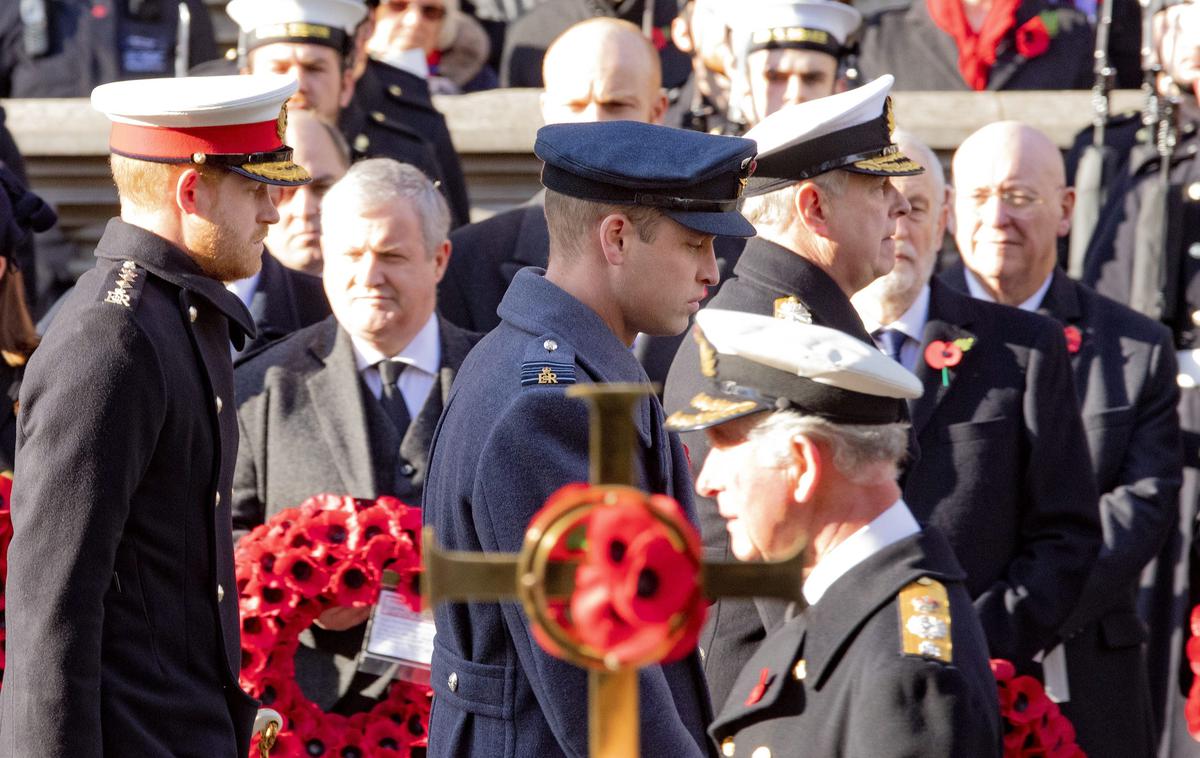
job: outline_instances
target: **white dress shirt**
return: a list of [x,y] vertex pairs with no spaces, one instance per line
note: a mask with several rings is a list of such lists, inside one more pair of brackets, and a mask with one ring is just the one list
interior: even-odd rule
[[921,528],[902,498],[823,556],[803,584],[802,591],[809,605],[817,604],[831,585],[856,566],[893,543],[919,532]]
[[[1052,272],[1032,296],[1017,306],[1021,310],[1034,312],[1040,307],[1052,282],[1053,272]],[[966,283],[970,295],[974,298],[989,302],[996,302],[993,298],[968,268],[965,272]]]
[[397,382],[412,420],[417,418],[436,382],[441,363],[440,329],[435,313],[406,346],[395,356],[385,356],[372,346],[352,335],[351,337],[357,368],[374,397],[378,400],[382,393],[382,382],[376,364],[387,358],[408,364]]
[[868,332],[874,337],[876,331],[880,329],[890,329],[902,332],[907,338],[900,349],[900,364],[911,373],[915,371],[920,355],[929,308],[930,298],[930,287],[927,283],[909,308],[895,321],[887,325],[880,325],[863,313],[859,313]]

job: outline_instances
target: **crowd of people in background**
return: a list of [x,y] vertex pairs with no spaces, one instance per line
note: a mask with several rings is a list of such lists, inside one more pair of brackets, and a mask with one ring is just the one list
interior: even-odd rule
[[[742,0],[230,0],[223,10],[237,26],[237,45],[221,50],[206,0],[19,0],[0,6],[0,98],[88,97],[97,86],[128,80],[277,74],[295,81],[278,134],[291,157],[244,151],[265,232],[258,264],[217,277],[248,313],[247,339],[233,339],[220,432],[241,438],[216,490],[238,536],[323,491],[425,504],[427,520],[466,550],[517,544],[529,513],[521,494],[586,477],[583,411],[562,398],[529,405],[526,372],[546,364],[571,381],[655,381],[662,391],[642,418],[644,486],[687,502],[710,557],[780,558],[789,517],[750,519],[736,457],[795,420],[694,422],[735,400],[700,403],[715,353],[805,374],[804,362],[738,347],[760,324],[729,320],[728,310],[828,328],[892,361],[829,371],[834,400],[789,384],[777,396],[845,403],[818,415],[829,428],[789,427],[801,471],[822,444],[865,450],[870,482],[840,463],[785,496],[824,515],[835,490],[879,506],[858,520],[835,513],[818,525],[814,577],[834,573],[804,589],[810,607],[866,614],[854,593],[826,591],[857,565],[838,549],[853,524],[878,543],[862,560],[900,543],[948,587],[962,680],[942,676],[952,656],[925,637],[921,688],[959,692],[976,708],[996,706],[977,686],[990,656],[1036,677],[1072,723],[1084,754],[1117,758],[1200,755],[1186,725],[1188,615],[1200,596],[1200,560],[1194,545],[1200,476],[1200,3],[1175,0]],[[747,741],[785,756],[797,730],[823,734],[818,750],[983,755],[1000,731],[913,695],[911,739],[859,743],[827,725],[892,712],[853,688],[858,644],[822,670],[818,652],[840,631],[832,615],[808,614],[808,641],[784,602],[724,598],[713,605],[695,657],[653,670],[643,681],[644,743],[665,754],[731,754]],[[524,750],[582,751],[582,693],[554,683],[571,677],[524,636],[516,607],[481,604],[439,611],[430,755],[498,755],[515,741]],[[21,486],[21,447],[52,458],[31,420],[19,445],[21,413],[60,429],[20,403],[25,366],[57,324],[56,357],[87,344],[61,324],[83,314],[73,279],[38,249],[55,213],[34,194],[0,107],[0,393],[0,464]],[[521,205],[480,219],[438,99],[509,87],[539,87],[542,121],[575,129],[538,133],[545,188]],[[890,98],[900,91],[1092,90],[1098,111],[1067,150],[1029,123],[991,122],[954,148],[948,162],[894,118]],[[371,677],[356,668],[370,609],[330,608],[317,619],[296,657],[295,678],[322,710],[352,715],[372,707]],[[778,666],[786,688],[810,678],[815,711],[759,709],[744,676]],[[113,169],[125,220],[170,186],[131,170],[114,140]],[[109,227],[99,266],[120,259],[115,240],[164,256],[133,225]],[[483,680],[514,675],[518,713],[493,715]],[[1106,112],[1109,91],[1142,86],[1147,107],[1134,114]],[[675,251],[640,270],[613,262],[651,245]],[[479,480],[510,523],[481,523]],[[917,378],[921,389],[896,390],[895,363]],[[710,208],[718,178],[739,206]],[[754,367],[726,381],[751,388],[766,380]],[[43,372],[35,384],[43,403],[60,397]],[[807,648],[807,675],[796,668],[795,633]],[[697,310],[713,344],[689,335]],[[66,531],[81,544],[94,524],[78,522]],[[491,723],[508,720],[521,732],[510,740]],[[81,402],[108,403],[103,382]],[[783,326],[778,340],[818,339]],[[786,403],[752,411],[786,418]],[[909,571],[883,597],[918,579]],[[755,480],[772,497],[785,485]],[[30,499],[55,495],[27,484]]]

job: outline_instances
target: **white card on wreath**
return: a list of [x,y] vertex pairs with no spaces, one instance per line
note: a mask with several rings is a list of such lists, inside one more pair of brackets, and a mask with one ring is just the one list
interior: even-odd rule
[[435,630],[434,623],[408,607],[397,592],[382,588],[378,601],[373,610],[360,662],[359,668],[374,673],[383,673],[383,669],[392,670],[396,678],[427,682],[432,659]]

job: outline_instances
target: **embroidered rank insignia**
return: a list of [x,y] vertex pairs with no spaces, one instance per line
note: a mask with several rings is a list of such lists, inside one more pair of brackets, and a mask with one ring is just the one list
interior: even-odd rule
[[928,577],[922,577],[902,589],[898,598],[902,653],[952,663],[951,621],[948,594],[944,585]]
[[113,288],[107,292],[104,301],[110,303],[121,305],[127,308],[131,307],[137,292],[141,288],[139,279],[140,273],[134,261],[127,260],[122,264]]
[[774,304],[774,317],[781,320],[792,321],[804,324],[813,324],[811,311],[796,296],[789,296],[775,299]]
[[576,383],[575,367],[573,363],[545,361],[534,361],[522,363],[521,376],[521,386],[556,384],[572,384]]

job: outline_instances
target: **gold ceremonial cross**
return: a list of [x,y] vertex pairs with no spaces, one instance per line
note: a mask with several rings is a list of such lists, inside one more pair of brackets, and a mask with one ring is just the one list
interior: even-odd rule
[[[423,534],[424,574],[421,578],[426,610],[444,602],[491,602],[521,600],[532,624],[540,624],[543,616],[530,600],[532,594],[540,599],[569,597],[574,587],[576,563],[569,562],[539,562],[530,556],[540,549],[544,555],[545,530],[531,526],[520,554],[477,553],[440,550],[432,528],[426,527]],[[632,409],[640,399],[654,390],[652,386],[636,384],[575,385],[567,389],[568,396],[581,398],[589,403],[590,431],[590,483],[597,485],[633,485],[636,428],[632,421]],[[589,751],[592,758],[628,758],[639,754],[637,667],[581,660],[567,652],[558,657],[589,669]],[[799,553],[790,560],[772,563],[702,562],[699,581],[707,599],[769,597],[802,603],[802,558]]]

